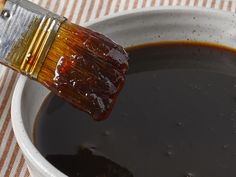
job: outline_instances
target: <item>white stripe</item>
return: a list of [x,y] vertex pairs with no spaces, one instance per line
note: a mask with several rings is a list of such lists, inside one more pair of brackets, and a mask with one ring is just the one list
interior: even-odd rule
[[206,6],[207,8],[211,8],[211,6],[212,0],[207,0]]
[[172,6],[175,6],[177,4],[177,0],[173,0]]
[[[160,6],[161,2],[161,0],[158,0],[156,1],[154,6]],[[151,7],[151,4],[150,5]]]
[[223,6],[223,10],[227,11],[228,2],[230,1],[225,1]]
[[[115,13],[116,5],[118,2],[120,0],[115,0],[114,10],[110,13],[114,14]],[[119,3],[118,10],[119,12],[120,10],[120,5]],[[122,1],[119,2],[120,4],[121,2]]]
[[[165,5],[163,6],[169,6],[169,1],[167,0],[166,1],[165,0],[163,4]],[[192,1],[193,3],[193,0],[190,0],[190,6]]]
[[26,164],[25,164],[22,169],[20,176],[20,177],[24,177],[28,169],[27,168]]
[[69,2],[66,8],[65,17],[67,17],[67,19],[70,15],[73,5],[75,0],[69,0]]
[[116,2],[117,1],[113,0],[110,7],[110,14],[113,14],[115,10]]
[[[97,1],[99,0],[96,0],[94,4],[94,6],[93,10],[91,14],[90,20],[94,20],[96,17],[96,16],[100,2],[99,1],[101,0]],[[115,1],[114,0],[114,2],[115,2]]]
[[53,10],[57,1],[55,0],[51,0],[51,2],[49,8],[50,11],[54,11]]
[[1,86],[5,73],[7,69],[5,66],[1,65],[0,66],[0,86]]
[[82,3],[82,0],[79,0],[79,1],[75,10],[72,20],[73,23],[75,23],[77,19]]
[[35,4],[38,4],[39,2],[39,0],[33,0]]
[[[2,101],[3,101],[7,91],[8,91],[8,87],[11,81],[12,75],[13,77],[13,72],[11,71],[9,71],[9,73],[6,79],[6,81],[3,88],[2,93],[0,95],[0,103],[2,103]],[[3,106],[5,105],[0,105]]]
[[198,0],[198,3],[196,7],[202,7],[203,4],[203,0]]
[[0,123],[0,132],[2,130],[3,126],[4,123],[7,118],[8,112],[9,111],[10,111],[11,100],[10,98],[7,102],[6,106],[3,112],[3,115],[1,116]]
[[108,0],[104,0],[103,4],[100,15],[100,19],[102,16],[103,18],[106,12],[106,8],[108,3]]
[[195,4],[194,0],[190,0],[189,6],[192,7],[194,7],[194,2]]
[[[164,0],[163,5],[164,6],[169,6],[169,0]],[[157,7],[157,4],[155,4],[155,7]],[[160,1],[162,0],[158,0]],[[190,1],[191,1],[192,0],[190,0]]]
[[[46,6],[47,0],[43,0],[41,6],[45,8]],[[48,0],[48,1],[49,1],[50,0]]]
[[[0,157],[4,156],[3,155],[3,153],[5,149],[7,142],[8,139],[11,131],[12,129],[12,128],[11,124],[9,124],[4,135],[2,143],[0,147]],[[5,162],[6,164],[6,161]]]
[[57,1],[55,0],[53,1],[51,1],[49,8],[50,11],[54,11],[53,10],[55,6]]
[[121,0],[120,3],[119,12],[122,12],[124,8],[125,0]]
[[20,164],[20,160],[22,155],[21,151],[19,150],[15,159],[14,163],[12,167],[11,173],[10,173],[9,177],[14,177],[15,174],[18,166]]
[[62,14],[62,12],[65,2],[65,0],[60,0],[58,9],[57,14]]
[[122,12],[124,10],[125,6],[125,1],[127,0],[121,0],[120,5],[120,11]]
[[216,0],[215,7],[215,9],[219,9],[220,1],[218,0]]
[[129,0],[128,9],[129,10],[131,10],[133,7],[134,0]]
[[146,7],[151,7],[152,0],[147,0],[146,5]]
[[235,8],[236,3],[235,5],[236,2],[234,1],[232,1],[231,13],[232,12],[234,12],[236,7]]
[[142,8],[142,3],[144,3],[140,0],[138,0],[138,3],[137,8]]
[[7,155],[5,162],[1,171],[2,174],[5,174],[6,171],[10,162],[11,156],[12,158],[13,153],[16,143],[16,141],[14,137],[12,141],[9,149]]
[[[86,13],[86,14],[90,13],[90,17],[89,21],[90,21],[95,18],[97,10],[98,9],[94,6],[97,4],[98,6],[98,4],[97,0],[96,0],[93,2],[91,1],[93,0],[90,0],[88,4],[89,4],[89,8],[90,8],[90,5],[92,9],[93,10],[89,12],[89,9],[88,10]],[[91,6],[92,4],[93,3],[94,3],[93,7]],[[87,19],[87,14],[86,17]]]
[[84,6],[84,11],[82,15],[80,23],[83,24],[85,23],[86,18],[87,14],[90,4],[90,2],[89,4],[90,0],[89,1],[87,0],[86,3],[85,8]]
[[[25,173],[24,172],[26,168],[27,170],[27,166],[25,162],[24,157],[23,158],[23,162],[21,170],[19,171],[20,173],[15,174],[19,177],[22,177]],[[20,149],[20,154],[19,152],[21,158],[22,151]]]
[[185,6],[185,5],[187,1],[188,0],[182,0],[181,5]]
[[184,0],[182,0],[180,4],[180,6],[185,6],[186,1]]

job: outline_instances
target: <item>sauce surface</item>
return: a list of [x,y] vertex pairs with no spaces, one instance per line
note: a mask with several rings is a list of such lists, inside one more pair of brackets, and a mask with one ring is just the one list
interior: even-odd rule
[[54,95],[50,95],[42,106],[35,128],[35,143],[40,152],[57,168],[69,176],[74,177],[227,177],[235,177],[236,173],[236,57],[236,51],[208,44],[192,43],[179,43],[152,44],[129,48],[130,67],[125,86],[109,119],[102,122],[95,122],[88,118],[87,114],[79,111]]

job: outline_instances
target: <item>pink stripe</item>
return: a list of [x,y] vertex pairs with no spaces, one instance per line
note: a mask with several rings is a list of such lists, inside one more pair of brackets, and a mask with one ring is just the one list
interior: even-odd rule
[[1,94],[4,87],[9,73],[9,69],[7,69],[7,70],[4,74],[4,75],[0,88],[0,94]]
[[[7,89],[7,91],[1,104],[0,111],[0,117],[1,117],[3,112],[5,108],[12,91],[13,86],[15,82],[17,75],[16,73],[13,73],[13,75]],[[0,160],[0,172],[2,168],[6,159],[8,152],[9,149],[12,142],[13,136],[13,131],[11,130],[9,137],[8,137],[6,145],[4,149],[3,154]],[[5,133],[10,122],[10,109],[9,107],[7,116],[3,124],[3,126],[0,133],[0,144],[2,144],[2,141],[5,135]]]
[[186,1],[185,5],[188,6],[189,6],[190,2],[190,0],[186,0]]
[[232,1],[228,1],[227,11],[231,11],[232,9]]
[[30,175],[29,171],[27,170],[24,176],[25,177],[29,177]]
[[173,2],[173,0],[169,0],[169,1],[168,5],[171,6],[172,6]]
[[19,151],[19,146],[16,144],[14,148],[13,153],[12,155],[9,163],[6,171],[4,177],[9,177],[10,174],[12,169],[17,155]]
[[164,4],[164,0],[160,0],[160,6],[163,6]]
[[127,10],[129,6],[129,0],[126,0],[125,3],[124,11],[125,10]]
[[104,0],[100,0],[99,3],[96,15],[96,18],[99,18],[101,13],[102,8],[104,3]]
[[7,88],[7,92],[6,92],[2,102],[0,106],[0,117],[1,117],[4,110],[6,106],[6,104],[12,92],[12,89],[14,85],[17,75],[15,72],[14,72],[10,82]]
[[133,4],[133,9],[136,9],[138,5],[138,0],[135,0]]
[[14,137],[13,130],[11,130],[9,136],[7,140],[7,143],[4,149],[2,157],[0,159],[0,173],[1,175],[1,171],[3,167],[5,161],[8,154],[9,149],[11,145],[13,138]]
[[57,12],[59,8],[59,4],[60,2],[59,1],[61,0],[56,0],[56,3],[54,7],[53,11],[57,13]]
[[154,7],[156,3],[156,0],[152,0],[151,3],[151,7]]
[[119,11],[120,7],[121,0],[117,0],[116,2],[115,9],[115,13],[117,13]]
[[75,12],[75,10],[77,6],[78,2],[78,0],[74,0],[74,1],[70,14],[68,18],[69,21],[71,21]]
[[67,7],[69,3],[69,0],[65,0],[65,1],[62,11],[61,15],[64,16],[65,16],[65,14]]
[[111,3],[112,5],[112,0],[109,0],[107,4],[106,11],[105,10],[105,15],[108,15],[110,13]]
[[7,116],[3,124],[2,128],[0,132],[0,146],[2,143],[3,138],[5,135],[5,133],[9,124],[10,120],[11,114],[10,108],[9,108]]
[[211,8],[215,8],[216,2],[216,0],[212,0],[211,4]]
[[177,6],[181,5],[181,0],[178,0],[177,2]]
[[77,17],[76,22],[77,24],[81,24],[80,23],[82,17],[82,13],[83,14],[86,3],[86,0],[82,0],[82,3]]
[[95,0],[91,0],[91,1],[87,14],[86,18],[86,22],[88,22],[90,20],[92,12],[94,8]]
[[15,173],[14,177],[19,177],[22,171],[24,163],[24,158],[22,154],[19,162],[19,163],[17,167],[17,169]]
[[224,0],[221,0],[219,7],[219,9],[221,9],[222,10],[224,6]]
[[143,0],[142,7],[142,8],[146,7],[147,1],[148,0]]
[[44,8],[49,9],[52,1],[51,0],[47,0],[46,7]]
[[203,0],[203,7],[206,7],[207,3],[207,0]]

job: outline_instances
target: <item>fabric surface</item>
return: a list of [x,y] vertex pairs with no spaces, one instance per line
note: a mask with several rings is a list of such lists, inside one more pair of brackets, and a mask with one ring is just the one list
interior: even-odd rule
[[[226,11],[230,11],[235,12],[236,3],[235,1],[219,0],[31,0],[35,3],[59,14],[67,17],[71,21],[77,24],[83,25],[89,21],[111,15],[118,14],[123,11],[131,11],[138,8],[159,8],[163,6],[182,6],[197,7],[218,9]],[[10,120],[11,119],[10,110],[11,99],[14,88],[18,77],[17,73],[14,72],[0,65],[0,177],[9,177],[7,176],[16,177],[26,177],[30,176],[25,163],[24,158],[15,139]]]

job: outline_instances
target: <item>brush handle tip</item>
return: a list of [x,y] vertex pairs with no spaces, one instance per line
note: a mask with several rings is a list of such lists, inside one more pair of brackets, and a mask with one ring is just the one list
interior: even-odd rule
[[5,1],[6,0],[0,0],[0,12],[1,14],[4,7]]

